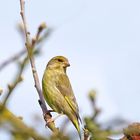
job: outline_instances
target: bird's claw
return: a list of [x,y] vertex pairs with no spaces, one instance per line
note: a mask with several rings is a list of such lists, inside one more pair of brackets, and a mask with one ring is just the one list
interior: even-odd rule
[[55,121],[53,120],[55,119],[51,118],[47,120],[45,127],[47,127],[49,123],[51,123]]

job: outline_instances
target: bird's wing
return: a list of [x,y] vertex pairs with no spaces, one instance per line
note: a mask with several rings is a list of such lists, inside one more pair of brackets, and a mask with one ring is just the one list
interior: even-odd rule
[[56,84],[57,88],[64,97],[67,102],[74,112],[76,114],[77,118],[81,119],[80,118],[79,115],[79,111],[75,96],[74,95],[71,85],[69,79],[66,74],[60,74],[58,77],[57,82]]

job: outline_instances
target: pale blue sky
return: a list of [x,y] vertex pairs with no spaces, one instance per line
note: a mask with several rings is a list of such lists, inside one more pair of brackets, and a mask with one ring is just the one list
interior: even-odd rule
[[[71,66],[68,70],[68,74],[70,78],[80,109],[81,114],[90,114],[90,105],[87,99],[87,94],[90,89],[97,89],[98,93],[98,104],[103,110],[101,120],[109,120],[111,117],[120,116],[132,121],[140,121],[140,110],[137,109],[140,104],[139,100],[140,98],[140,41],[140,7],[139,9],[140,1],[138,0],[131,1],[129,0],[119,0],[115,1],[109,0],[104,1],[104,0],[95,1],[91,0],[53,0],[51,1],[47,0],[35,1],[31,0],[26,2],[26,11],[28,26],[32,35],[36,32],[36,29],[41,22],[44,21],[48,24],[48,26],[54,29],[51,37],[44,45],[42,56],[36,59],[36,63],[39,75],[41,80],[44,69],[46,64],[50,58],[56,55],[64,55],[69,59]],[[0,16],[1,20],[0,27],[1,34],[0,35],[1,41],[0,62],[20,50],[23,46],[20,38],[15,29],[15,26],[17,22],[21,21],[19,10],[19,0],[10,1],[6,0],[1,2],[0,9],[1,9]],[[30,68],[29,66],[28,69],[25,73],[25,82],[20,85],[9,102],[9,106],[14,113],[24,117],[25,122],[31,122],[31,114],[34,112],[39,114],[41,111],[37,103],[38,96],[33,86],[33,81]],[[16,68],[12,65],[0,73],[0,86],[5,87],[5,83],[9,82]]]

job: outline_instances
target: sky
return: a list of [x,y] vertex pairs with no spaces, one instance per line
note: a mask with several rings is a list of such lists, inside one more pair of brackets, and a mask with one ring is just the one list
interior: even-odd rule
[[[56,0],[48,1],[50,0],[40,1],[26,0],[26,16],[30,33],[34,36],[35,33],[38,26],[41,22],[46,22],[47,26],[53,29],[51,37],[45,42],[42,52],[42,55],[36,58],[36,64],[40,80],[41,80],[45,67],[50,58],[57,55],[65,55],[69,60],[71,65],[68,69],[68,73],[82,116],[86,114],[91,114],[90,110],[91,108],[87,97],[88,93],[91,89],[97,90],[97,102],[100,108],[103,110],[99,120],[103,121],[118,116],[131,121],[140,121],[140,112],[137,108],[140,104],[139,100],[140,98],[140,51],[140,1],[136,0],[132,1],[128,0],[100,0],[96,1],[90,0]],[[21,50],[24,46],[21,38],[16,30],[16,24],[21,22],[19,0],[10,1],[6,0],[1,2],[0,9],[1,9],[0,16],[1,20],[0,27],[1,34],[0,35],[1,48],[0,55],[0,62],[4,61],[8,57]],[[19,86],[12,96],[8,105],[9,107],[16,115],[23,116],[25,122],[30,123],[32,122],[31,117],[33,113],[41,114],[40,108],[37,102],[38,96],[35,89],[30,66],[28,68],[24,74],[24,82]],[[10,65],[0,73],[0,86],[6,91],[6,84],[11,81],[16,71],[15,65]]]

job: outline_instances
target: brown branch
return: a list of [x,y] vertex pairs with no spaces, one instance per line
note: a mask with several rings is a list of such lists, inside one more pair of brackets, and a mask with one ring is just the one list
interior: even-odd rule
[[[25,45],[27,50],[30,61],[31,66],[32,70],[32,72],[35,84],[35,87],[38,93],[39,97],[39,101],[44,117],[45,121],[48,122],[49,118],[50,120],[52,116],[51,115],[49,111],[46,106],[43,96],[41,88],[39,81],[39,79],[36,68],[35,63],[34,56],[32,54],[33,50],[38,39],[38,34],[35,39],[35,43],[32,43],[31,39],[30,38],[30,33],[28,32],[26,20],[25,15],[24,4],[25,4],[24,0],[20,0],[20,2],[21,12],[20,12],[24,27],[25,37],[26,37],[26,41]],[[47,126],[54,132],[58,132],[58,130],[55,126],[55,123],[53,122],[49,122],[51,123],[47,123]]]
[[86,129],[86,125],[84,129],[83,128],[84,134],[84,140],[89,140],[90,135],[88,129]]

